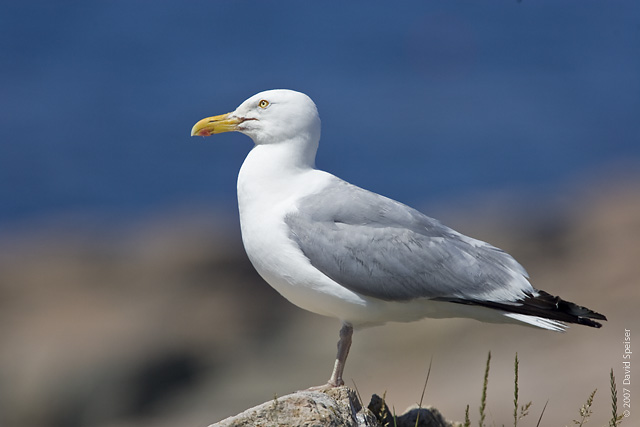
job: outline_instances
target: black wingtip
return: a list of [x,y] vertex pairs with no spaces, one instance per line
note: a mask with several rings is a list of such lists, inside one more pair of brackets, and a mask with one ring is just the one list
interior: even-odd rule
[[481,300],[470,300],[455,298],[438,298],[437,300],[446,301],[456,303],[477,305],[504,311],[505,312],[515,313],[544,318],[563,322],[583,325],[596,328],[601,328],[602,324],[592,319],[607,321],[607,319],[604,315],[556,296],[554,296],[544,291],[537,290],[536,295],[532,294],[527,294],[523,299],[509,303]]
[[525,305],[532,305],[540,308],[546,311],[550,314],[554,313],[563,318],[555,319],[596,328],[602,327],[602,324],[593,320],[593,319],[606,321],[608,319],[604,315],[582,306],[580,306],[572,302],[561,299],[560,297],[554,296],[544,291],[538,290],[538,296],[530,295],[523,301]]
[[[602,324],[598,322],[592,320],[588,318],[580,317],[579,316],[576,323],[579,324],[591,327],[597,328],[601,328]],[[606,320],[606,317],[605,319],[602,320]]]

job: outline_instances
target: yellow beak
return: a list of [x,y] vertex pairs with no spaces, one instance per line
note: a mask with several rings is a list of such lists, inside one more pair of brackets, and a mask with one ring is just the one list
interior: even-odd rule
[[197,122],[193,127],[191,131],[191,136],[201,136],[205,137],[214,134],[233,131],[237,130],[237,126],[244,121],[242,118],[234,117],[229,117],[231,113],[205,118]]

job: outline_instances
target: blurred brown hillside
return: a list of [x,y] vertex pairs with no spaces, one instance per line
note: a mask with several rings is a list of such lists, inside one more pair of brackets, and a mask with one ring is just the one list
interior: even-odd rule
[[[205,426],[272,398],[325,382],[332,366],[339,325],[336,320],[309,314],[289,304],[259,278],[244,255],[236,220],[220,220],[212,212],[203,211],[169,214],[106,230],[95,224],[74,220],[27,226],[4,234],[0,243],[0,425],[17,427],[134,426]],[[488,241],[512,253],[527,268],[535,286],[606,314],[609,320],[601,330],[575,326],[563,334],[515,326],[482,324],[469,320],[426,320],[410,324],[392,324],[356,332],[345,374],[349,386],[354,381],[363,397],[384,392],[399,412],[419,400],[430,357],[434,362],[424,403],[437,407],[448,419],[462,420],[467,403],[475,425],[487,351],[493,354],[488,395],[488,424],[511,424],[514,352],[520,357],[520,402],[534,401],[530,417],[522,425],[533,425],[548,398],[543,426],[570,425],[590,393],[597,387],[592,425],[606,424],[609,416],[608,373],[612,367],[620,380],[624,329],[631,329],[634,349],[640,354],[640,313],[640,181],[606,183],[551,208],[509,217],[501,207],[472,206],[456,211],[427,212],[460,231]],[[633,367],[633,403],[640,402],[640,378]],[[634,409],[624,425],[638,425],[640,410]]]

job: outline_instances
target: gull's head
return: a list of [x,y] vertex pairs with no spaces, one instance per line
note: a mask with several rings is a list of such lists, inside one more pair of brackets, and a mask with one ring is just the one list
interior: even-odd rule
[[192,127],[191,136],[208,136],[213,134],[234,131],[240,132],[252,138],[255,144],[272,144],[297,139],[302,139],[316,145],[320,137],[320,119],[314,102],[306,95],[297,91],[279,89],[261,92],[244,101],[235,111],[225,114],[206,118],[201,120]]

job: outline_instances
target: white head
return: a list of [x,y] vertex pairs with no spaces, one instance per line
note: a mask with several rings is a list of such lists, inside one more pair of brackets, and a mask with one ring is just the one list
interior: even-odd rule
[[200,120],[192,129],[191,136],[208,136],[212,134],[233,131],[238,131],[250,137],[256,145],[276,144],[294,140],[298,144],[309,144],[316,148],[320,137],[320,119],[314,102],[306,95],[297,91],[279,89],[266,91],[256,94],[245,101],[233,112]]

